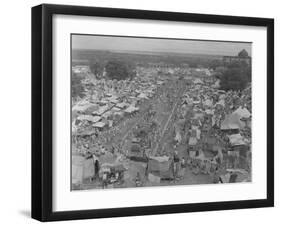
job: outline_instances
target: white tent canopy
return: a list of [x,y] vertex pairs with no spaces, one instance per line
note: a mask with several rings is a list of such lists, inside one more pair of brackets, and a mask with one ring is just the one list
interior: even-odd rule
[[241,129],[245,127],[245,123],[240,120],[240,116],[237,114],[232,113],[232,114],[226,116],[225,120],[222,122],[221,126],[221,130],[226,130],[237,129]]
[[82,121],[87,120],[85,121],[90,121],[94,123],[95,123],[101,120],[101,117],[99,116],[83,115],[79,115],[77,119]]
[[194,80],[194,84],[203,84],[203,81],[200,79],[198,78]]
[[107,124],[103,122],[98,122],[94,124],[93,123],[93,127],[100,128],[102,128]]
[[132,113],[140,109],[136,107],[135,107],[131,105],[126,109],[124,111],[127,113]]
[[237,114],[241,117],[239,118],[248,118],[252,115],[251,114],[247,109],[248,108],[242,108],[241,106],[236,110],[234,111],[234,115],[236,113]]
[[246,143],[244,139],[241,135],[242,134],[231,134],[233,135],[228,135],[229,140],[231,145],[234,146],[242,145],[246,145]]
[[85,157],[78,155],[73,155],[72,158],[72,183],[75,184],[79,184],[83,182],[83,179],[91,177],[94,175],[95,171],[94,169],[93,158],[87,159],[85,159]]

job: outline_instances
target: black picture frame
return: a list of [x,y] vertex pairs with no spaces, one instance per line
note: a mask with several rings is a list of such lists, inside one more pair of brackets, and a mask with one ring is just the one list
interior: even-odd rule
[[[270,207],[274,206],[274,20],[266,18],[240,17],[234,16],[211,15],[169,12],[136,10],[126,9],[55,5],[43,4],[32,8],[32,218],[42,221],[49,221],[116,217],[189,212],[222,210],[265,207]],[[148,206],[124,208],[99,209],[91,210],[78,210],[58,212],[53,212],[52,207],[53,198],[52,191],[52,128],[53,119],[52,115],[53,107],[53,96],[52,92],[53,88],[52,69],[52,19],[54,14],[106,17],[116,18],[139,19],[189,22],[219,24],[236,25],[259,26],[267,28],[267,198],[265,199],[217,202],[186,204],[176,204],[156,206]]]

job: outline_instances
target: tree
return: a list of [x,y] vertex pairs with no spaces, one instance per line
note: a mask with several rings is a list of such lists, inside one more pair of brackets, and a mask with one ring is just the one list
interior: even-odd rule
[[105,66],[103,62],[95,60],[92,60],[90,63],[90,67],[91,71],[98,79],[102,77],[104,69],[104,65]]
[[76,99],[76,98],[80,97],[81,98],[85,96],[85,91],[84,87],[82,83],[82,80],[83,78],[77,74],[73,72],[72,71],[71,82],[71,90],[72,98]]
[[226,70],[221,77],[221,83],[220,81],[221,89],[228,91],[226,90],[243,90],[246,86],[248,82],[248,79],[246,74],[245,71],[240,68],[230,68]]
[[134,77],[136,73],[134,67],[131,65],[120,61],[114,60],[115,61],[110,61],[106,64],[105,68],[106,74],[109,79],[123,80],[125,79]]
[[189,63],[189,67],[192,68],[197,68],[198,67],[198,63],[193,60],[194,61],[190,61]]
[[222,67],[223,65],[223,64],[222,60],[216,59],[215,59],[211,61],[209,65],[210,68],[214,70],[219,67]]
[[249,56],[247,51],[244,49],[242,50],[238,53],[238,55],[239,57],[244,58],[248,57]]

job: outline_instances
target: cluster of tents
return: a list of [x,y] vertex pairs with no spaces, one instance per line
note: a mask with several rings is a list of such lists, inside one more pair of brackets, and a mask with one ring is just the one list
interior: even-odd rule
[[251,117],[251,113],[245,108],[240,107],[237,109],[232,113],[226,116],[224,120],[222,121],[220,129],[223,130],[239,130],[243,129],[246,125],[246,123],[245,121]]

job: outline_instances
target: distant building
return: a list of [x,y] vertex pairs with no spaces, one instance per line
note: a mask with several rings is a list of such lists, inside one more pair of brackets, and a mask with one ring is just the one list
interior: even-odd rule
[[251,58],[248,54],[248,52],[244,49],[240,51],[237,56],[223,56],[223,61],[225,66],[227,66],[229,64],[236,62],[244,62],[248,65],[251,65]]

